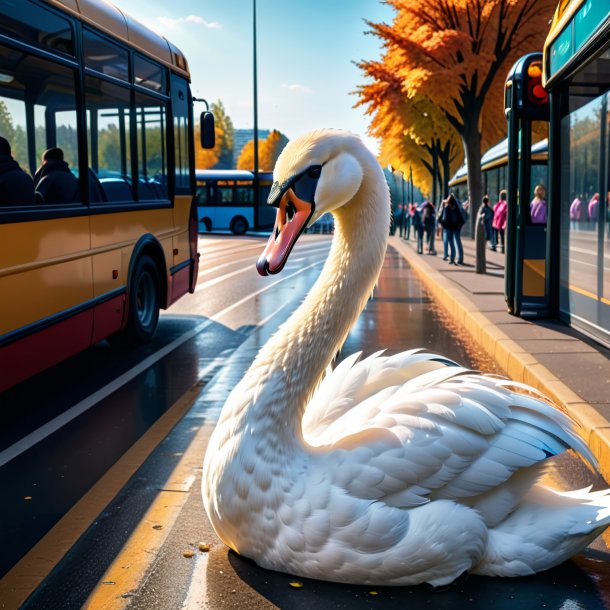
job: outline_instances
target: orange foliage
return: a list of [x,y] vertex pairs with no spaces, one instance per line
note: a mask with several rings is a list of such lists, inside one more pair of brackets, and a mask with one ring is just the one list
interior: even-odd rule
[[[381,61],[360,62],[359,66],[371,81],[358,89],[359,103],[368,107],[367,112],[372,115],[371,134],[395,142],[382,146],[382,151],[411,151],[410,139],[420,142],[453,137],[446,125],[451,125],[461,140],[469,161],[469,183],[472,172],[479,171],[472,182],[480,185],[480,165],[481,148],[485,149],[499,141],[506,134],[506,122],[503,115],[503,86],[506,75],[513,63],[523,54],[542,49],[556,0],[385,0],[396,11],[392,24],[368,22],[373,34],[383,40],[384,52]],[[426,111],[428,120],[419,119],[417,114],[425,106],[436,108],[435,112]],[[473,199],[480,202],[480,193],[472,192]],[[459,163],[460,154],[454,154],[454,163]],[[455,149],[455,140],[449,145]]]
[[[277,130],[272,130],[267,139],[259,140],[259,171],[272,171],[279,155],[288,142],[288,138],[282,134]],[[254,166],[254,141],[250,140],[244,147],[237,162],[237,169],[253,170]]]

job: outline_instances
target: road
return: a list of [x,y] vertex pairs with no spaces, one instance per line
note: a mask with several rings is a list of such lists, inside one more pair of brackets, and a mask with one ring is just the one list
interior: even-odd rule
[[[603,538],[595,542],[585,554],[544,575],[512,580],[472,578],[448,592],[436,595],[420,587],[399,589],[346,586],[298,579],[305,586],[295,590],[288,575],[268,572],[228,551],[216,538],[204,516],[199,493],[200,466],[207,439],[226,396],[260,346],[300,302],[318,274],[330,243],[326,235],[306,235],[298,244],[281,276],[259,277],[253,267],[264,240],[257,237],[201,236],[201,264],[197,290],[162,315],[155,342],[130,353],[116,352],[104,342],[0,396],[0,485],[3,490],[0,568],[0,607],[16,607],[18,598],[32,591],[25,608],[127,607],[134,608],[368,608],[380,602],[384,607],[479,608],[551,607],[582,608],[610,607],[609,554]],[[476,369],[495,372],[494,365],[450,323],[413,278],[405,261],[390,249],[373,298],[349,336],[340,357],[361,350],[368,354],[384,345],[390,353],[415,346],[437,351]],[[562,457],[552,478],[556,484],[603,486],[577,458]],[[199,543],[210,544],[210,552],[200,552]]]

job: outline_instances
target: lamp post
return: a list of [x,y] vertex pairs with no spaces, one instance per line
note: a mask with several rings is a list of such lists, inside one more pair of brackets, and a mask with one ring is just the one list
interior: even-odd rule
[[258,209],[260,204],[259,171],[258,142],[258,114],[257,91],[257,43],[256,20],[256,0],[253,0],[253,102],[254,124],[253,144],[254,146],[254,199],[255,201],[253,219],[254,219],[254,228],[258,229],[259,219]]

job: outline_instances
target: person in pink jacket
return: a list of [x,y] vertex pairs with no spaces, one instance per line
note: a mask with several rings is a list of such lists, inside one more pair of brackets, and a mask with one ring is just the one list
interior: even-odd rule
[[493,209],[492,234],[492,244],[491,249],[496,252],[498,241],[501,241],[501,252],[505,253],[505,233],[507,214],[507,191],[503,189],[499,195],[499,200],[495,205]]

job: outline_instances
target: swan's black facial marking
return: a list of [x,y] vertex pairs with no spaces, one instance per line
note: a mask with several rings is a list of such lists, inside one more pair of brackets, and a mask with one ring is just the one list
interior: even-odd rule
[[314,198],[316,187],[322,171],[323,166],[319,164],[315,164],[310,166],[305,170],[289,178],[282,183],[275,181],[272,186],[269,194],[267,203],[272,206],[278,207],[283,195],[289,188],[293,189],[297,197],[314,205],[315,205]]

